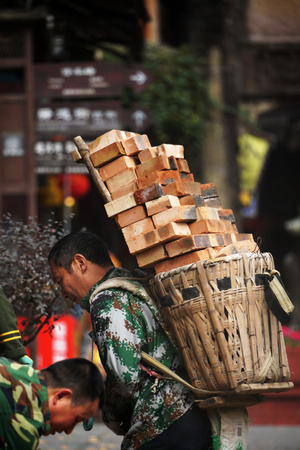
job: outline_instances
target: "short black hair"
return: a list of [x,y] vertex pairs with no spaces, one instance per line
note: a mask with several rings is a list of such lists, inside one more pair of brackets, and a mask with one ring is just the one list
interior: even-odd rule
[[102,267],[106,267],[113,266],[107,245],[101,238],[93,233],[86,231],[75,232],[70,233],[59,240],[52,248],[48,256],[48,262],[53,261],[57,267],[62,267],[69,272],[71,271],[71,267],[75,254],[81,254],[88,260],[93,263]]
[[65,388],[72,389],[72,404],[78,406],[99,399],[99,408],[102,408],[104,401],[104,385],[103,378],[97,366],[87,359],[78,357],[79,358],[72,358],[56,362],[41,370],[45,377],[47,386],[54,388]]

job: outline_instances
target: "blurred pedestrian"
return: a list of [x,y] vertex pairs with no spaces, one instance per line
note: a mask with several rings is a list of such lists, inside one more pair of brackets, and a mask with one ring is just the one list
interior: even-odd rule
[[21,335],[17,325],[17,320],[15,312],[11,303],[6,296],[1,286],[0,287],[0,306],[1,310],[0,319],[0,355],[5,357],[16,361],[22,364],[26,364],[32,366],[33,362],[31,358],[28,357],[25,347],[24,347]]
[[87,421],[102,407],[104,399],[104,388],[102,376],[95,364],[82,358],[74,358],[57,362],[40,371],[34,369],[27,365],[22,365],[1,356],[0,361],[0,449],[21,450],[37,450],[40,436],[64,432],[69,435],[77,423]]

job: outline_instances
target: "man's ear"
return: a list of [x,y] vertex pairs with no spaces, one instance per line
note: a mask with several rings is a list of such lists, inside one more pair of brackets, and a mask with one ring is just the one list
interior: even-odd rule
[[86,273],[85,272],[87,268],[87,261],[85,257],[81,254],[75,254],[73,261],[74,263],[79,269],[82,273]]
[[72,395],[73,393],[71,389],[67,388],[57,388],[59,389],[55,389],[52,396],[52,401],[53,405],[55,405],[61,400],[68,400],[72,401]]

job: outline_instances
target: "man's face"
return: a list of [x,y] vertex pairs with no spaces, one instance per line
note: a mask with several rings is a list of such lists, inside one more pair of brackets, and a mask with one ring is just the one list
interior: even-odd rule
[[77,265],[73,261],[71,268],[71,272],[68,272],[65,268],[56,266],[54,262],[51,260],[50,265],[51,274],[53,279],[61,288],[62,294],[65,298],[69,298],[73,303],[79,303],[83,297],[88,293],[88,289],[84,288],[84,282],[81,271]]
[[55,406],[49,406],[50,408],[51,434],[64,432],[69,435],[73,430],[77,423],[83,422],[87,420],[95,415],[98,409],[99,403],[98,399],[80,406],[75,406],[71,404],[71,398],[67,397],[63,397],[57,402]]

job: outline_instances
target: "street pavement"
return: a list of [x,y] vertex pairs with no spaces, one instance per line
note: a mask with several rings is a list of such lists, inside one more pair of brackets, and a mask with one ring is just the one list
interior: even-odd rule
[[[115,435],[105,426],[100,421],[96,423],[91,431],[87,432],[83,430],[82,424],[78,424],[71,435],[60,434],[41,438],[39,450],[120,450],[120,445],[122,438]],[[248,446],[247,450],[300,450],[300,426],[249,426],[248,442]]]

